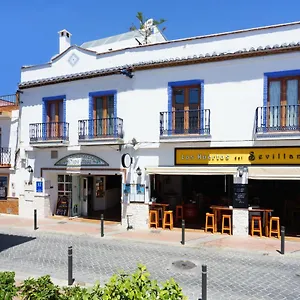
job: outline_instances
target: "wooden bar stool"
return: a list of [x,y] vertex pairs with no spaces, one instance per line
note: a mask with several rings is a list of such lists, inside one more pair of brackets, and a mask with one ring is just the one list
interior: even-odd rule
[[[258,232],[261,238],[262,236],[262,226],[261,217],[259,216],[252,216],[251,221],[251,236],[253,236],[255,232]],[[255,221],[258,222],[258,227],[255,227]]]
[[156,210],[150,210],[149,213],[149,226],[150,228],[153,224],[157,230],[158,227],[159,225],[159,220],[158,211]]
[[[270,218],[270,222],[269,237],[273,236],[272,235],[272,233],[275,234],[277,234],[277,237],[280,238],[280,218],[278,217],[272,217]],[[276,226],[274,230],[273,228],[273,222],[276,222]]]
[[158,211],[159,222],[160,221],[164,220],[163,219],[163,208],[161,207],[159,207],[155,209]]
[[176,208],[176,223],[180,218],[182,221],[183,217],[183,206],[181,205],[177,205]]
[[[223,235],[224,231],[229,231],[229,235],[231,235],[231,215],[225,215],[225,213],[222,217],[222,233]],[[228,220],[228,225],[226,226],[225,224],[225,220]]]
[[169,226],[170,230],[174,229],[173,228],[173,211],[169,210],[170,211],[166,211],[164,212],[163,225],[163,229],[167,228],[165,227],[168,226]]
[[[212,229],[212,232],[215,233],[215,217],[213,213],[206,213],[205,231],[206,233],[208,229]],[[211,224],[209,224],[209,220],[211,220]]]

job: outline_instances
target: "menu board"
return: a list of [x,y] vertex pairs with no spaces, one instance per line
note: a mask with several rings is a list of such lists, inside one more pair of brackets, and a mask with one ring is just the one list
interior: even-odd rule
[[57,203],[56,214],[56,215],[67,216],[68,216],[68,212],[69,204],[68,197],[66,196],[63,196],[59,197],[59,199]]
[[248,185],[246,184],[234,184],[233,187],[233,207],[236,208],[248,208]]

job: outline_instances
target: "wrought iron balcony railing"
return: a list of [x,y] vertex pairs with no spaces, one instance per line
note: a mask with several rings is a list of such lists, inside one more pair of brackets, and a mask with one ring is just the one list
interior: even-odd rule
[[19,94],[13,94],[9,95],[6,95],[0,96],[0,109],[3,108],[8,108],[14,106],[18,106],[19,104]]
[[202,110],[178,110],[170,112],[160,112],[160,136],[186,135],[210,135],[210,109],[204,109]]
[[30,142],[33,143],[37,142],[58,141],[68,141],[69,139],[69,123],[63,122],[49,122],[47,123],[38,123],[30,124],[29,126],[29,130]]
[[79,136],[79,140],[89,140],[107,138],[123,138],[123,119],[119,118],[102,118],[100,119],[95,119],[79,120],[78,125],[79,127],[78,132]]
[[2,147],[0,149],[0,166],[10,166],[11,162],[11,150],[10,148]]
[[294,132],[300,130],[300,105],[283,105],[279,106],[271,106],[257,107],[256,112],[256,133],[271,132]]

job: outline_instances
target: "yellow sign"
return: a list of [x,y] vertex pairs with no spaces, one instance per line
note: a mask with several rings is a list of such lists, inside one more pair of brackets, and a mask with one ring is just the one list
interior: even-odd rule
[[285,147],[273,148],[268,148],[179,148],[175,149],[175,165],[300,165],[300,147]]

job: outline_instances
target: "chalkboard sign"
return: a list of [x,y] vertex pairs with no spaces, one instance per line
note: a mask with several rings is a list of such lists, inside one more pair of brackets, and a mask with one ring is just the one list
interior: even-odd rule
[[56,214],[57,215],[64,216],[68,216],[68,212],[69,204],[68,197],[66,196],[63,196],[59,197],[59,199],[57,203]]
[[248,185],[246,184],[234,184],[233,189],[233,207],[236,208],[248,208]]

